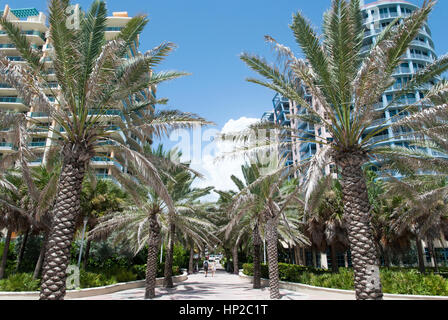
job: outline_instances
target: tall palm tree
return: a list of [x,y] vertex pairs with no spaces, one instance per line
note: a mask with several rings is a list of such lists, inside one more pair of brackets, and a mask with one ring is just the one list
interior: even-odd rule
[[172,282],[172,266],[173,248],[176,235],[187,237],[197,245],[201,246],[205,243],[211,245],[213,239],[218,240],[213,234],[214,225],[197,213],[204,208],[196,200],[210,192],[209,188],[203,189],[191,188],[194,179],[187,165],[178,165],[174,167],[167,162],[169,153],[165,152],[160,147],[152,152],[152,158],[159,166],[164,168],[162,177],[173,203],[173,211],[160,196],[150,187],[140,186],[140,200],[137,204],[127,208],[122,212],[107,215],[100,219],[98,225],[90,232],[90,238],[113,236],[115,241],[125,241],[137,253],[148,244],[148,252],[145,299],[151,299],[155,297],[155,287],[158,261],[157,257],[160,241],[163,235],[168,239],[169,244],[165,261],[165,285],[169,287]]
[[[123,59],[148,21],[145,16],[137,16],[130,20],[114,40],[106,41],[105,37],[107,12],[105,2],[96,0],[85,14],[80,14],[80,27],[71,29],[66,26],[70,2],[65,0],[51,0],[49,5],[50,40],[54,49],[52,57],[56,78],[61,90],[57,92],[48,86],[44,57],[32,49],[26,38],[15,25],[5,19],[0,19],[0,24],[27,63],[21,66],[0,56],[1,80],[15,87],[25,103],[36,111],[48,112],[52,121],[56,123],[58,128],[52,132],[61,146],[62,167],[53,214],[53,221],[46,250],[41,289],[41,299],[63,299],[65,292],[66,269],[69,262],[70,247],[75,230],[75,223],[80,213],[80,196],[86,165],[104,144],[110,144],[116,154],[116,158],[127,170],[140,177],[155,188],[172,208],[172,203],[154,165],[142,155],[140,142],[150,140],[152,136],[164,136],[171,128],[190,127],[193,123],[202,124],[204,120],[196,116],[175,111],[153,111],[152,106],[158,103],[166,103],[165,99],[157,100],[146,88],[153,88],[159,83],[186,75],[180,72],[152,72],[153,68],[163,60],[174,47],[173,43],[164,43],[145,53],[130,59]],[[110,109],[119,110],[121,117],[116,124],[124,134],[125,139],[114,133],[115,128],[111,128],[107,114]],[[49,90],[55,98],[55,103],[49,100],[44,89]]]
[[[248,81],[267,87],[279,93],[307,110],[307,122],[322,126],[332,139],[326,140],[318,137],[305,139],[296,129],[292,129],[292,135],[300,141],[314,142],[322,146],[311,161],[311,165],[306,174],[308,179],[306,201],[323,172],[322,168],[332,162],[336,164],[340,176],[343,194],[344,214],[349,222],[348,232],[355,276],[356,299],[382,299],[382,291],[379,273],[379,262],[371,229],[370,216],[370,205],[362,166],[373,159],[375,155],[385,153],[387,148],[378,148],[377,143],[385,141],[372,138],[381,134],[390,127],[386,125],[373,130],[369,129],[371,122],[379,116],[375,106],[384,91],[394,83],[392,75],[401,62],[401,58],[422,27],[436,2],[432,0],[425,1],[422,7],[406,18],[394,21],[383,32],[367,54],[362,53],[364,30],[359,0],[333,0],[331,9],[324,15],[323,35],[319,36],[301,12],[294,14],[291,26],[296,41],[302,50],[306,59],[296,58],[291,49],[279,44],[271,37],[265,37],[279,53],[279,66],[270,65],[263,58],[245,53],[240,57],[250,68],[268,80],[248,79]],[[448,67],[448,57],[445,56],[429,65],[421,72],[413,76],[407,85],[393,99],[392,104],[403,95],[445,71]],[[309,103],[304,96],[305,91],[312,95],[313,103]],[[403,116],[402,112],[395,117]]]

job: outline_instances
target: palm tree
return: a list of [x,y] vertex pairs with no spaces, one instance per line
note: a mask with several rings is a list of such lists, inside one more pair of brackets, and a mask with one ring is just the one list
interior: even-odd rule
[[[66,25],[69,1],[53,0],[49,2],[50,38],[54,51],[51,57],[60,91],[55,93],[48,85],[44,59],[32,49],[26,38],[17,27],[5,19],[0,19],[0,24],[27,63],[21,66],[3,57],[0,58],[1,80],[15,87],[25,103],[36,111],[48,112],[52,121],[56,123],[58,128],[52,131],[61,147],[62,167],[53,214],[53,222],[49,236],[43,271],[41,290],[41,299],[64,299],[66,270],[77,219],[80,213],[80,194],[87,163],[107,143],[116,154],[115,159],[131,172],[153,186],[172,208],[172,203],[156,169],[151,162],[142,155],[142,142],[150,140],[152,136],[163,136],[173,128],[189,127],[193,124],[203,124],[204,120],[196,116],[175,111],[153,111],[152,104],[166,103],[166,99],[156,100],[147,88],[155,89],[156,84],[183,76],[182,72],[155,72],[151,71],[175,46],[171,43],[164,43],[142,55],[129,59],[123,59],[148,21],[145,16],[137,16],[130,20],[114,40],[106,41],[105,36],[107,11],[104,1],[95,0],[87,13],[80,15],[80,29],[69,29]],[[122,116],[116,124],[124,134],[125,140],[111,128],[107,114],[112,108],[119,111]],[[49,100],[44,90],[49,90],[56,98],[54,103]],[[118,168],[114,173],[120,176]]]
[[[180,164],[173,166],[168,160],[170,153],[164,152],[160,146],[152,152],[151,159],[159,165],[163,170],[162,178],[173,202],[174,210],[168,207],[166,203],[152,188],[141,186],[138,191],[140,198],[136,205],[125,208],[123,212],[115,213],[105,216],[99,220],[99,224],[90,232],[90,239],[112,235],[116,242],[125,241],[137,253],[148,244],[148,251],[145,299],[151,299],[155,297],[155,287],[158,261],[157,260],[158,250],[162,234],[167,238],[169,243],[165,263],[165,285],[169,284],[172,276],[172,253],[176,234],[183,235],[199,246],[205,243],[211,244],[211,240],[215,238],[212,232],[214,228],[213,224],[202,218],[199,212],[204,207],[195,201],[208,193],[210,188],[202,189],[190,188],[194,180],[187,165]],[[171,270],[167,272],[167,265]]]
[[[173,200],[176,210],[173,212],[169,212],[161,219],[166,220],[166,224],[161,224],[168,226],[166,231],[168,242],[165,263],[165,273],[164,286],[169,288],[173,287],[172,274],[173,252],[176,235],[176,230],[178,230],[192,240],[198,239],[197,235],[197,231],[190,230],[195,224],[204,223],[207,227],[212,229],[211,224],[204,219],[201,219],[200,212],[204,212],[206,207],[198,201],[201,197],[208,195],[213,188],[212,187],[204,188],[193,188],[192,185],[196,177],[189,171],[184,168],[178,168],[169,173],[174,179],[166,181],[166,186]],[[211,229],[209,232],[211,238],[204,242],[210,244],[219,241],[216,237],[211,236]],[[178,157],[182,156],[179,152]]]
[[438,272],[438,267],[437,256],[434,247],[434,241],[437,239],[443,240],[444,235],[447,236],[448,218],[448,188],[445,177],[426,176],[420,175],[421,176],[407,178],[399,180],[392,178],[388,183],[388,191],[401,197],[402,201],[394,210],[395,220],[393,228],[400,231],[404,229],[410,229],[415,236],[417,248],[420,272],[424,273],[425,270],[422,243],[422,239],[426,240],[429,251],[434,260],[436,272]]
[[[99,218],[111,213],[120,211],[127,201],[127,194],[113,182],[108,180],[102,179],[97,180],[95,175],[91,174],[88,179],[84,180],[81,203],[82,212],[78,220],[78,225],[82,225],[83,217],[88,219],[87,224],[88,229],[91,230],[97,225]],[[88,239],[86,245],[83,261],[83,266],[86,270],[89,258],[91,244],[92,240]]]
[[[286,231],[281,235],[288,235],[288,239],[294,239],[291,243],[300,242],[308,243],[307,241],[293,226],[286,218],[285,213],[293,201],[298,200],[295,194],[298,186],[284,183],[288,176],[282,174],[284,170],[285,162],[284,160],[272,158],[269,163],[264,164],[259,160],[250,166],[247,170],[252,170],[249,178],[249,171],[247,173],[249,185],[245,186],[243,182],[233,178],[234,182],[242,189],[234,198],[227,211],[231,214],[231,219],[227,227],[226,234],[228,235],[234,226],[238,225],[238,229],[244,230],[240,224],[244,216],[250,216],[244,220],[249,221],[249,234],[253,235],[253,230],[259,228],[264,228],[267,245],[270,295],[271,299],[280,299],[279,285],[278,262],[278,255],[279,223],[285,221]],[[238,234],[243,234],[240,230]]]
[[[230,220],[225,228],[227,239],[231,233],[236,238],[234,248],[234,262],[236,269],[235,274],[238,274],[237,259],[237,249],[243,235],[252,240],[253,247],[254,277],[253,287],[256,289],[261,288],[261,252],[262,238],[264,238],[265,222],[263,214],[265,203],[263,185],[254,184],[262,175],[263,167],[259,162],[254,164],[247,164],[242,166],[241,169],[244,178],[244,182],[235,176],[230,177],[239,190],[239,193],[233,196],[233,201],[227,209],[227,213]],[[282,240],[291,245],[298,243],[308,243],[293,222],[294,218],[288,215],[289,210],[285,210],[285,215],[280,219],[277,229]],[[293,216],[297,216],[297,212],[292,212]]]
[[343,214],[342,195],[342,189],[340,183],[329,176],[321,180],[316,189],[311,196],[308,208],[308,229],[313,245],[321,251],[325,251],[328,245],[330,248],[332,267],[332,272],[337,273],[339,269],[337,261],[337,252],[343,252],[347,250],[349,246],[347,231],[347,223],[344,218]]
[[[272,37],[265,37],[279,53],[279,66],[271,66],[263,58],[245,53],[240,58],[251,68],[268,80],[248,79],[248,81],[270,88],[307,110],[306,121],[321,126],[332,139],[325,140],[321,138],[303,138],[301,132],[291,128],[293,137],[300,141],[313,142],[321,146],[314,157],[306,174],[308,179],[306,197],[307,201],[322,173],[322,168],[332,162],[336,164],[340,176],[343,195],[344,214],[349,222],[348,232],[355,276],[356,299],[382,299],[382,291],[379,273],[379,262],[371,228],[370,217],[371,206],[369,200],[362,166],[372,160],[375,155],[390,152],[390,148],[378,148],[377,143],[385,141],[372,138],[381,134],[390,127],[386,125],[373,130],[369,129],[370,124],[378,115],[375,106],[383,92],[394,83],[393,72],[401,62],[401,58],[417,35],[435,4],[434,0],[425,1],[422,7],[406,18],[394,21],[383,32],[367,54],[362,53],[364,29],[359,0],[333,0],[331,9],[324,15],[323,36],[319,36],[300,12],[294,15],[291,28],[297,41],[307,60],[296,58],[290,49],[277,43]],[[448,67],[448,57],[444,56],[414,76],[401,92],[394,96],[392,103],[405,93],[411,91],[444,72]],[[305,91],[311,94],[313,101],[311,105],[304,97]],[[402,111],[396,117],[404,115]]]

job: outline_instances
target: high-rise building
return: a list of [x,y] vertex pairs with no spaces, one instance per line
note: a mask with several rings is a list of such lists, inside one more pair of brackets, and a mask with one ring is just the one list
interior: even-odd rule
[[[380,127],[389,125],[409,114],[403,111],[403,107],[416,102],[424,97],[422,90],[416,90],[398,98],[392,103],[395,94],[401,90],[415,72],[423,68],[437,58],[429,26],[425,23],[419,34],[407,50],[402,62],[392,75],[397,81],[384,92],[375,107],[379,114],[378,118],[373,121],[368,131],[370,132]],[[405,18],[419,7],[407,1],[397,0],[381,0],[370,3],[364,4],[362,8],[363,20],[365,31],[362,53],[367,54],[381,32],[395,19],[399,17]],[[394,129],[390,128],[372,138],[380,145],[409,146],[409,138],[404,135],[408,129],[403,127]],[[322,126],[315,126],[296,119],[291,121],[291,125],[298,130],[303,139],[314,137],[328,140],[332,138]],[[294,161],[300,161],[310,157],[320,148],[316,143],[298,141],[292,148]],[[306,109],[295,105],[291,110],[292,114],[306,113]],[[428,149],[423,150],[432,156],[441,156],[438,152]],[[433,85],[438,79],[432,79],[426,86]],[[306,96],[312,104],[311,97]]]
[[[55,101],[50,89],[54,92],[60,91],[54,72],[51,54],[53,49],[49,35],[49,28],[45,14],[34,8],[18,9],[11,9],[7,4],[2,12],[0,10],[0,15],[18,26],[26,36],[33,48],[42,52],[46,60],[45,67],[48,74],[49,89],[47,93],[50,100]],[[29,164],[31,167],[45,164],[50,150],[54,142],[55,131],[63,132],[63,128],[57,127],[56,123],[52,122],[48,114],[43,112],[38,112],[23,104],[15,89],[4,83],[0,83],[0,110],[6,110],[26,113],[31,122],[40,124],[32,131],[32,138],[30,145],[37,157]],[[101,178],[111,179],[111,166],[117,166],[120,170],[124,169],[114,160],[114,154],[106,142],[104,148],[98,155],[91,160],[91,166],[95,171],[96,175]],[[113,12],[112,16],[107,17],[106,40],[112,40],[131,19],[126,12]],[[0,52],[16,63],[25,63],[20,54],[6,34],[0,27]],[[103,116],[107,118],[112,134],[121,135],[124,140],[126,139],[123,133],[116,124],[117,120],[124,118],[120,111],[111,109]],[[12,142],[4,140],[0,144],[0,157],[15,150]],[[139,42],[135,41],[128,49],[127,58],[141,54],[138,51]],[[156,94],[148,88],[144,91],[144,95]],[[95,115],[96,110],[91,110],[90,115]]]
[[[373,121],[369,129],[369,133],[381,126],[387,126],[407,115],[403,110],[404,106],[417,102],[425,96],[423,90],[435,83],[438,79],[433,79],[419,90],[411,92],[391,103],[394,98],[394,94],[398,93],[410,79],[412,75],[437,59],[429,25],[425,23],[418,35],[413,41],[402,58],[402,62],[392,75],[397,81],[385,91],[376,105],[376,109],[380,115],[377,120]],[[313,156],[322,146],[306,139],[314,140],[316,139],[331,140],[331,136],[324,127],[308,123],[297,118],[293,118],[288,121],[284,120],[283,116],[288,114],[299,115],[307,113],[307,109],[276,94],[273,100],[274,104],[273,114],[275,123],[289,125],[294,128],[294,132],[299,138],[292,137],[292,145],[289,151],[292,155],[293,161],[297,163]],[[399,0],[382,0],[368,3],[362,2],[363,21],[365,32],[362,53],[367,54],[372,45],[374,45],[379,34],[395,19],[408,17],[418,6],[407,1]],[[389,129],[372,138],[380,145],[409,146],[409,138],[403,135],[409,129],[403,128]],[[296,256],[301,256],[303,261],[309,264],[313,263],[326,268],[330,266],[332,262],[329,253],[319,253],[306,249],[295,248]],[[337,254],[339,267],[351,265],[350,252]],[[437,241],[435,245],[441,261],[448,262],[448,250],[444,249],[443,244]],[[432,258],[425,247],[426,257],[425,262],[428,266],[435,264]],[[445,156],[430,149],[424,149],[425,152],[433,156]],[[305,98],[311,105],[315,103],[310,95],[305,94]],[[325,169],[326,174],[330,174],[332,170],[332,165],[328,165]]]

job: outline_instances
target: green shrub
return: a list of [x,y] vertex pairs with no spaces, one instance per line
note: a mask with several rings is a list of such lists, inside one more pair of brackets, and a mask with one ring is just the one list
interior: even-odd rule
[[114,277],[108,277],[103,274],[99,273],[87,272],[81,269],[80,274],[80,284],[81,288],[91,288],[105,286],[117,283],[118,282],[116,278]]
[[441,276],[440,275],[430,274],[423,275],[416,270],[403,270],[399,272],[396,272],[388,270],[381,270],[381,277],[383,290],[385,293],[419,295],[441,295],[448,296],[448,281]]
[[143,265],[134,265],[132,268],[133,273],[137,274],[136,275],[136,279],[138,280],[142,280],[146,278],[146,264],[141,264]]
[[[383,290],[384,293],[396,294],[419,295],[437,295],[448,296],[448,280],[442,276],[431,273],[424,275],[414,268],[401,268],[395,267],[393,268],[381,268],[380,273]],[[288,264],[279,263],[279,274],[280,280],[284,281],[301,283],[319,287],[323,287],[347,290],[354,290],[354,275],[352,269],[340,268],[338,273],[332,273],[327,270]],[[253,264],[245,264],[243,267],[244,274],[253,276]],[[267,266],[262,263],[262,278],[268,278]]]
[[32,274],[22,273],[17,273],[19,274],[14,274],[10,276],[6,279],[0,280],[0,291],[14,292],[27,291],[39,291],[40,281],[39,279],[33,280],[32,278]]

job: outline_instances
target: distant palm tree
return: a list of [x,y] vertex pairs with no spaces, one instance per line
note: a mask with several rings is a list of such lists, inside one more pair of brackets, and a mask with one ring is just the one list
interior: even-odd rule
[[329,176],[323,179],[318,185],[316,189],[311,196],[308,208],[308,218],[307,229],[314,246],[321,251],[326,251],[327,247],[330,247],[332,271],[336,273],[339,271],[337,260],[337,252],[346,251],[349,247],[349,242],[347,232],[347,223],[344,218],[343,214],[342,193],[342,189],[340,183]]
[[445,176],[439,177],[421,175],[417,177],[401,179],[401,180],[393,178],[388,182],[388,191],[401,197],[402,202],[394,209],[395,221],[392,227],[398,231],[410,229],[415,236],[417,248],[420,271],[424,274],[425,270],[422,243],[423,238],[427,243],[429,251],[434,260],[435,264],[436,272],[438,272],[438,266],[437,255],[434,248],[434,241],[439,239],[443,242],[443,238],[448,236],[448,186]]
[[[49,4],[50,39],[54,51],[51,55],[57,81],[62,90],[55,92],[46,81],[49,72],[45,68],[45,58],[33,49],[18,27],[4,18],[0,19],[0,24],[27,64],[20,65],[0,56],[0,80],[14,86],[25,103],[36,111],[49,112],[50,119],[59,126],[56,130],[52,130],[61,146],[62,167],[53,214],[53,221],[46,250],[40,299],[64,299],[66,272],[69,261],[70,249],[80,208],[81,187],[87,164],[105,144],[109,144],[116,154],[115,159],[134,175],[139,176],[154,188],[165,200],[169,207],[173,205],[154,165],[142,155],[142,146],[138,142],[151,141],[151,136],[162,137],[174,128],[190,127],[194,124],[204,124],[204,120],[194,115],[173,111],[153,111],[152,104],[166,103],[166,99],[156,100],[146,88],[154,89],[157,84],[184,76],[183,72],[154,72],[153,68],[163,60],[174,47],[173,43],[164,43],[145,53],[129,59],[123,59],[148,21],[145,16],[137,16],[131,19],[113,41],[105,41],[107,11],[105,2],[96,0],[85,14],[80,14],[80,29],[67,28],[69,0],[51,0]],[[116,124],[123,133],[125,138],[115,132],[117,128],[110,125],[110,110],[118,110],[121,116]],[[44,90],[49,90],[55,96],[55,102],[50,101]],[[118,168],[114,173],[121,178]]]
[[[239,190],[239,193],[233,196],[233,200],[229,204],[227,211],[230,220],[226,228],[226,238],[230,235],[237,235],[235,249],[244,235],[252,241],[253,247],[254,275],[253,287],[256,289],[261,288],[261,250],[262,240],[265,238],[264,231],[266,227],[264,215],[266,195],[264,185],[255,183],[258,179],[262,178],[263,166],[259,163],[242,165],[241,170],[245,181],[242,181],[234,175],[230,177]],[[292,215],[288,215],[288,209],[279,221],[277,228],[281,239],[291,245],[308,243],[306,238],[301,234],[297,224],[298,221],[292,217],[297,216],[297,212],[293,212]]]
[[[382,299],[382,291],[379,273],[379,262],[371,228],[370,205],[362,166],[380,155],[393,153],[390,148],[378,148],[377,143],[385,141],[372,138],[382,135],[390,126],[386,125],[370,130],[371,124],[379,115],[375,107],[381,96],[395,81],[392,75],[401,62],[411,42],[415,39],[435,4],[434,0],[425,1],[422,7],[416,10],[407,18],[398,18],[379,35],[376,42],[366,54],[362,52],[364,29],[359,0],[333,0],[331,9],[324,15],[323,36],[319,36],[300,12],[294,15],[291,27],[297,42],[305,55],[306,60],[296,58],[290,49],[277,43],[272,37],[265,37],[279,53],[279,66],[272,66],[260,57],[245,53],[240,58],[251,68],[268,80],[248,79],[248,81],[270,88],[307,110],[307,116],[292,116],[307,122],[322,126],[332,139],[326,140],[318,137],[304,138],[300,130],[292,129],[292,135],[300,141],[313,142],[322,146],[310,162],[310,167],[307,172],[306,199],[307,201],[323,172],[322,168],[332,162],[338,167],[343,192],[344,214],[349,221],[348,232],[355,276],[356,299]],[[413,76],[403,89],[394,96],[393,103],[403,95],[415,89],[447,70],[448,66],[448,56],[444,56]],[[309,103],[304,96],[304,91],[312,95],[313,103]],[[404,115],[402,111],[393,120]]]
[[270,295],[271,299],[280,299],[279,285],[278,262],[278,243],[280,226],[284,223],[284,228],[281,236],[287,238],[289,243],[308,243],[307,239],[300,233],[298,228],[286,218],[285,213],[297,199],[297,185],[285,183],[288,175],[282,175],[286,160],[273,158],[267,164],[263,164],[260,160],[248,167],[246,173],[248,180],[246,185],[238,179],[233,178],[234,181],[241,190],[237,195],[235,195],[231,204],[228,208],[228,213],[231,219],[226,229],[227,237],[236,225],[241,235],[244,228],[240,225],[241,221],[246,221],[249,230],[245,231],[252,236],[254,231],[253,230],[261,229],[265,231],[265,237],[267,244]]
[[125,241],[136,253],[148,245],[148,251],[145,299],[151,299],[155,297],[155,287],[158,261],[157,260],[159,246],[162,234],[169,240],[165,262],[165,277],[164,284],[168,287],[172,285],[173,249],[176,235],[187,237],[197,245],[201,246],[205,243],[212,245],[213,241],[220,241],[212,234],[215,228],[213,224],[206,220],[201,212],[204,206],[196,201],[201,197],[208,194],[211,188],[190,188],[195,178],[187,165],[178,164],[174,166],[168,162],[170,153],[164,152],[160,147],[152,152],[151,159],[159,165],[163,173],[162,177],[173,203],[173,211],[165,202],[152,188],[135,185],[140,196],[140,200],[135,205],[125,208],[123,212],[115,213],[105,216],[99,220],[99,224],[90,232],[89,239],[110,236],[117,242]]

